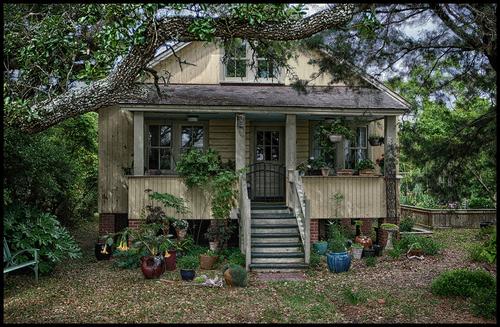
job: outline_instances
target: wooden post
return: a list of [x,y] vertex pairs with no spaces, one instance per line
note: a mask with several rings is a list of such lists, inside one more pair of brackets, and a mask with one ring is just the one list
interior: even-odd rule
[[[292,114],[286,114],[286,131],[285,135],[286,139],[285,155],[286,159],[286,170],[287,172],[296,170],[296,115]],[[291,190],[290,189],[289,179],[286,183],[286,195],[285,197],[287,202],[286,205],[291,207],[291,203],[289,203],[290,195]]]
[[310,238],[311,240],[310,231],[310,201],[306,196],[305,199],[305,211],[304,215],[305,233],[305,242],[304,247],[305,259],[305,263],[308,264],[310,263]]
[[134,111],[133,119],[134,123],[134,175],[144,175],[144,113],[142,112]]
[[398,193],[397,186],[398,188],[397,177],[397,152],[396,148],[397,144],[397,116],[385,116],[384,125],[384,170],[386,189],[387,221],[390,223],[399,224],[398,212],[399,204]]
[[[235,167],[237,171],[245,167],[245,114],[237,113],[235,116]],[[240,232],[239,230],[240,249],[242,253],[246,253],[246,242],[247,234],[245,228],[245,213],[246,209],[245,206],[245,202],[243,198],[244,194],[242,194],[241,190],[246,187],[246,180],[245,176],[241,176],[239,180],[240,181],[240,195],[239,193],[240,200],[239,202],[240,206],[239,208],[240,212]]]

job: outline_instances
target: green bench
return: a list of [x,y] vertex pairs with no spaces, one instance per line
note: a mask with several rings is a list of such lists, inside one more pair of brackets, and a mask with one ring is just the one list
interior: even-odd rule
[[[38,283],[38,266],[39,262],[38,255],[38,249],[27,249],[16,252],[12,256],[6,240],[4,236],[3,243],[3,248],[4,274],[25,267],[29,267],[34,270],[35,275],[35,279]],[[16,263],[16,258],[19,254],[32,251],[34,259],[32,260],[21,263]]]

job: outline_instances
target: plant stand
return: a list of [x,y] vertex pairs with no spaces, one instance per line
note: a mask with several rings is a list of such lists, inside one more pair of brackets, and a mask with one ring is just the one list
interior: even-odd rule
[[388,234],[387,242],[385,248],[386,250],[390,250],[394,249],[392,242],[393,234],[396,231],[391,230],[387,230]]

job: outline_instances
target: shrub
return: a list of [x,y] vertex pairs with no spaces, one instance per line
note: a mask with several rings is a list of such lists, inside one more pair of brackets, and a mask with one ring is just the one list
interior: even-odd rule
[[486,239],[482,244],[476,244],[469,248],[469,255],[471,260],[481,262],[487,262],[493,264],[496,260],[496,233],[489,234],[488,231],[484,232],[485,231],[480,231],[478,236],[481,238]]
[[376,258],[374,257],[367,257],[365,260],[366,266],[370,267],[374,267],[376,264]]
[[474,315],[483,317],[489,319],[493,319],[496,315],[496,289],[490,288],[481,288],[474,292],[471,298],[471,311]]
[[400,231],[409,232],[411,232],[413,227],[415,223],[412,218],[406,217],[400,221]]
[[396,259],[400,257],[404,252],[405,251],[401,248],[397,246],[393,246],[395,247],[387,252],[390,257],[394,259]]
[[438,277],[433,280],[431,286],[431,290],[433,294],[443,296],[455,296],[470,297],[481,288],[491,288],[496,289],[496,280],[487,272],[479,270],[456,269],[441,273]]
[[233,264],[228,264],[224,266],[223,272],[224,272],[228,269],[229,269],[231,276],[233,286],[240,287],[246,287],[248,282],[248,275],[246,270],[242,266]]
[[188,248],[185,254],[188,255],[197,257],[201,254],[202,254],[206,253],[209,248],[198,245],[192,245],[192,246]]
[[[4,225],[4,237],[6,238],[12,253],[29,248],[39,248],[39,271],[43,274],[51,272],[58,263],[69,258],[73,259],[81,257],[81,251],[77,243],[69,233],[66,228],[62,227],[57,219],[54,215],[48,213],[42,212],[38,209],[22,205],[12,205],[5,208]],[[19,255],[19,261],[31,259],[26,255]]]
[[177,265],[178,265],[180,269],[187,270],[195,270],[198,268],[199,264],[199,258],[195,256],[191,255],[186,255],[184,256],[183,256],[177,260]]
[[131,248],[126,251],[121,251],[115,250],[113,253],[113,265],[120,268],[125,269],[132,269],[140,267],[140,258],[145,255],[149,255],[147,251],[140,251],[136,248]]
[[311,251],[310,257],[309,268],[312,269],[316,269],[320,266],[321,260],[321,255],[320,255],[315,251]]
[[356,290],[348,287],[344,289],[342,293],[345,300],[349,303],[355,305],[366,301],[367,299],[367,295],[361,290]]
[[341,230],[337,224],[335,223],[330,223],[328,233],[328,250],[334,253],[339,252],[343,252],[346,250],[345,243],[346,245],[346,240]]
[[402,252],[407,252],[412,244],[418,243],[421,247],[425,255],[436,255],[443,246],[432,238],[412,234],[403,236],[399,241],[395,241],[395,247],[400,248]]

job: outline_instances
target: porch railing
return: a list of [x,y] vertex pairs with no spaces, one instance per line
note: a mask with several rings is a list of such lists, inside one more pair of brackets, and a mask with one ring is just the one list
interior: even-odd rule
[[305,263],[308,264],[310,256],[310,235],[309,206],[309,202],[305,195],[301,179],[297,170],[288,170],[288,178],[290,189],[288,201],[294,212],[296,217],[300,235],[305,255]]

